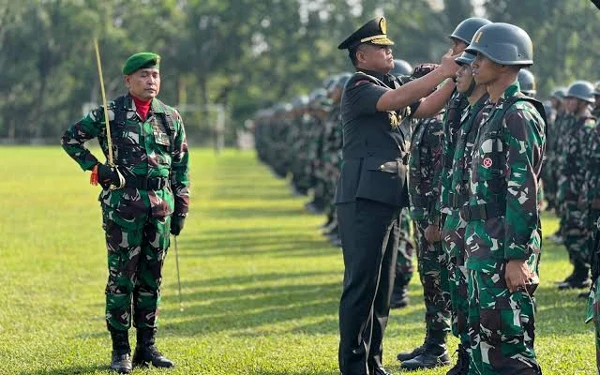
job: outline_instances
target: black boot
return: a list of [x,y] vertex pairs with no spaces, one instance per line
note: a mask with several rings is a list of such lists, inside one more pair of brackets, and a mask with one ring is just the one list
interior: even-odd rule
[[416,348],[409,352],[401,352],[397,355],[397,359],[402,362],[409,360],[423,353],[424,352],[428,341],[428,333],[425,338],[424,343],[420,346]]
[[129,374],[132,370],[132,363],[130,357],[130,347],[128,337],[128,331],[121,331],[109,328],[109,331],[111,335],[112,343],[112,358],[110,366],[110,369],[120,374]]
[[408,370],[429,369],[441,366],[445,366],[450,364],[450,359],[445,345],[437,345],[429,343],[422,353],[411,359],[402,362],[401,367],[403,369]]
[[133,358],[133,366],[147,366],[150,362],[154,367],[167,368],[171,368],[175,367],[174,363],[161,354],[155,346],[155,340],[156,328],[137,328],[137,340],[136,347]]
[[457,361],[454,367],[451,368],[445,375],[468,375],[469,371],[469,367],[470,359],[469,354],[466,348],[460,343],[457,349]]
[[574,288],[581,289],[587,288],[591,286],[591,280],[589,274],[590,273],[588,265],[578,262],[573,266],[575,266],[574,270],[573,275],[563,282],[558,285],[558,289],[561,290]]

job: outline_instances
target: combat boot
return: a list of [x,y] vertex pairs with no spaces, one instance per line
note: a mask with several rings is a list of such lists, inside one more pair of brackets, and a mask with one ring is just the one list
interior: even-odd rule
[[429,369],[442,366],[446,366],[450,364],[450,358],[445,345],[439,345],[431,343],[428,343],[425,347],[422,353],[411,359],[402,362],[401,369],[410,370]]
[[428,335],[429,337],[428,333],[425,338],[424,343],[420,346],[416,348],[409,352],[401,352],[397,355],[397,359],[402,362],[407,361],[425,352],[425,350],[428,340]]
[[130,347],[128,337],[128,331],[122,331],[110,328],[108,329],[111,335],[112,343],[112,358],[110,366],[110,369],[120,374],[129,374],[132,370],[132,363],[130,357]]
[[137,340],[136,347],[133,358],[133,365],[145,367],[151,363],[154,367],[165,368],[171,368],[175,367],[174,363],[159,352],[155,345],[155,340],[156,328],[137,328]]
[[591,280],[589,274],[589,269],[588,265],[576,263],[573,275],[563,282],[558,284],[558,289],[561,290],[574,288],[578,289],[582,289],[587,288],[591,286]]
[[468,375],[469,371],[470,357],[468,352],[466,348],[460,343],[457,349],[457,361],[455,365],[445,375]]

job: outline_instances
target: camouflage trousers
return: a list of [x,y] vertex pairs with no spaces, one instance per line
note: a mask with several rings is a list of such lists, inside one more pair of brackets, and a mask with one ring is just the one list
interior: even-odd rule
[[584,219],[584,214],[575,201],[566,201],[561,208],[562,232],[564,240],[564,244],[567,249],[571,263],[577,266],[589,267],[589,259],[590,255],[587,226]]
[[448,260],[442,248],[441,242],[433,244],[428,241],[425,237],[425,230],[428,226],[427,222],[421,221],[417,223],[417,229],[419,233],[419,239],[417,249],[418,270],[422,286],[424,291],[425,317],[427,332],[434,331],[438,333],[451,331],[451,319],[450,298],[448,285]]
[[586,322],[594,321],[595,333],[596,359],[597,374],[600,374],[600,278],[597,278],[592,286],[588,300],[588,312]]
[[465,234],[466,222],[460,218],[459,210],[453,210],[452,213],[446,216],[442,230],[442,247],[448,259],[448,274],[449,278],[448,289],[450,298],[452,314],[452,334],[459,339],[464,348],[469,348],[468,322],[469,300],[467,282],[468,271],[465,265]]
[[399,227],[399,239],[396,269],[396,275],[397,283],[403,285],[408,285],[414,273],[413,257],[414,253],[414,246],[411,240],[411,221],[409,212],[407,208],[405,208],[400,212]]
[[534,349],[535,329],[535,301],[533,294],[537,285],[530,285],[526,291],[519,291],[512,293],[508,290],[505,280],[505,264],[501,263],[495,273],[486,273],[474,270],[469,270],[468,278],[469,310],[468,323],[471,348],[471,366],[477,374],[486,375],[498,374],[503,375],[539,375],[541,372]]
[[133,323],[136,328],[153,328],[157,326],[158,308],[160,297],[160,289],[162,278],[162,269],[170,242],[170,217],[156,218],[145,216],[130,218],[121,217],[113,208],[103,207],[103,226],[105,231],[108,254],[108,280],[105,292],[106,296],[106,321],[108,327],[118,330],[128,330],[131,326],[131,317],[133,309]]

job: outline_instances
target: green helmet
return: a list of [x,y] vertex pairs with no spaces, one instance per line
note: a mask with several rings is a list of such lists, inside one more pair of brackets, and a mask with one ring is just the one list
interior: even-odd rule
[[470,44],[473,36],[477,30],[483,26],[491,23],[491,21],[483,18],[472,17],[464,20],[458,24],[453,33],[448,37],[462,41],[468,45]]
[[536,85],[535,76],[527,69],[524,68],[519,70],[518,77],[518,81],[520,88],[521,93],[531,97],[535,97],[536,93]]
[[567,88],[563,87],[559,87],[552,91],[551,97],[559,100],[565,99],[564,98],[566,94]]
[[413,70],[412,66],[406,61],[404,60],[399,59],[395,59],[394,62],[394,67],[392,71],[390,73],[395,76],[403,75],[408,76],[412,74]]
[[569,97],[576,98],[589,103],[595,103],[594,92],[594,87],[589,81],[579,80],[581,81],[576,81],[569,87],[565,97]]
[[474,61],[476,56],[470,52],[464,51],[459,57],[455,58],[455,62],[460,66],[465,65],[469,65]]
[[491,23],[480,28],[475,34],[471,43],[466,50],[474,54],[479,53],[491,60],[501,65],[520,66],[529,66],[533,64],[533,45],[530,37],[524,30],[517,26],[506,23]]
[[600,96],[600,81],[597,81],[594,85],[595,89],[594,91],[594,95],[599,96]]

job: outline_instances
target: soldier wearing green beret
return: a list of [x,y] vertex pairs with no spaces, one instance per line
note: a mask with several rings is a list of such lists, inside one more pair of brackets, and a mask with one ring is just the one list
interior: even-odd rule
[[[108,252],[108,280],[106,288],[106,323],[112,339],[112,370],[126,374],[132,372],[132,366],[147,366],[150,362],[154,367],[172,368],[175,364],[160,353],[155,345],[155,340],[163,265],[170,243],[170,234],[177,236],[182,230],[189,205],[188,148],[183,122],[178,112],[156,98],[160,89],[159,55],[148,52],[133,54],[125,63],[122,70],[128,93],[107,104],[110,130],[107,134],[104,107],[97,108],[66,130],[62,138],[62,146],[84,171],[92,171],[91,183],[99,183],[103,188],[99,195]],[[102,164],[83,144],[96,137],[108,162]],[[132,321],[137,330],[137,342],[133,360],[131,360],[128,333]],[[110,162],[109,151],[112,147],[114,163]]]

